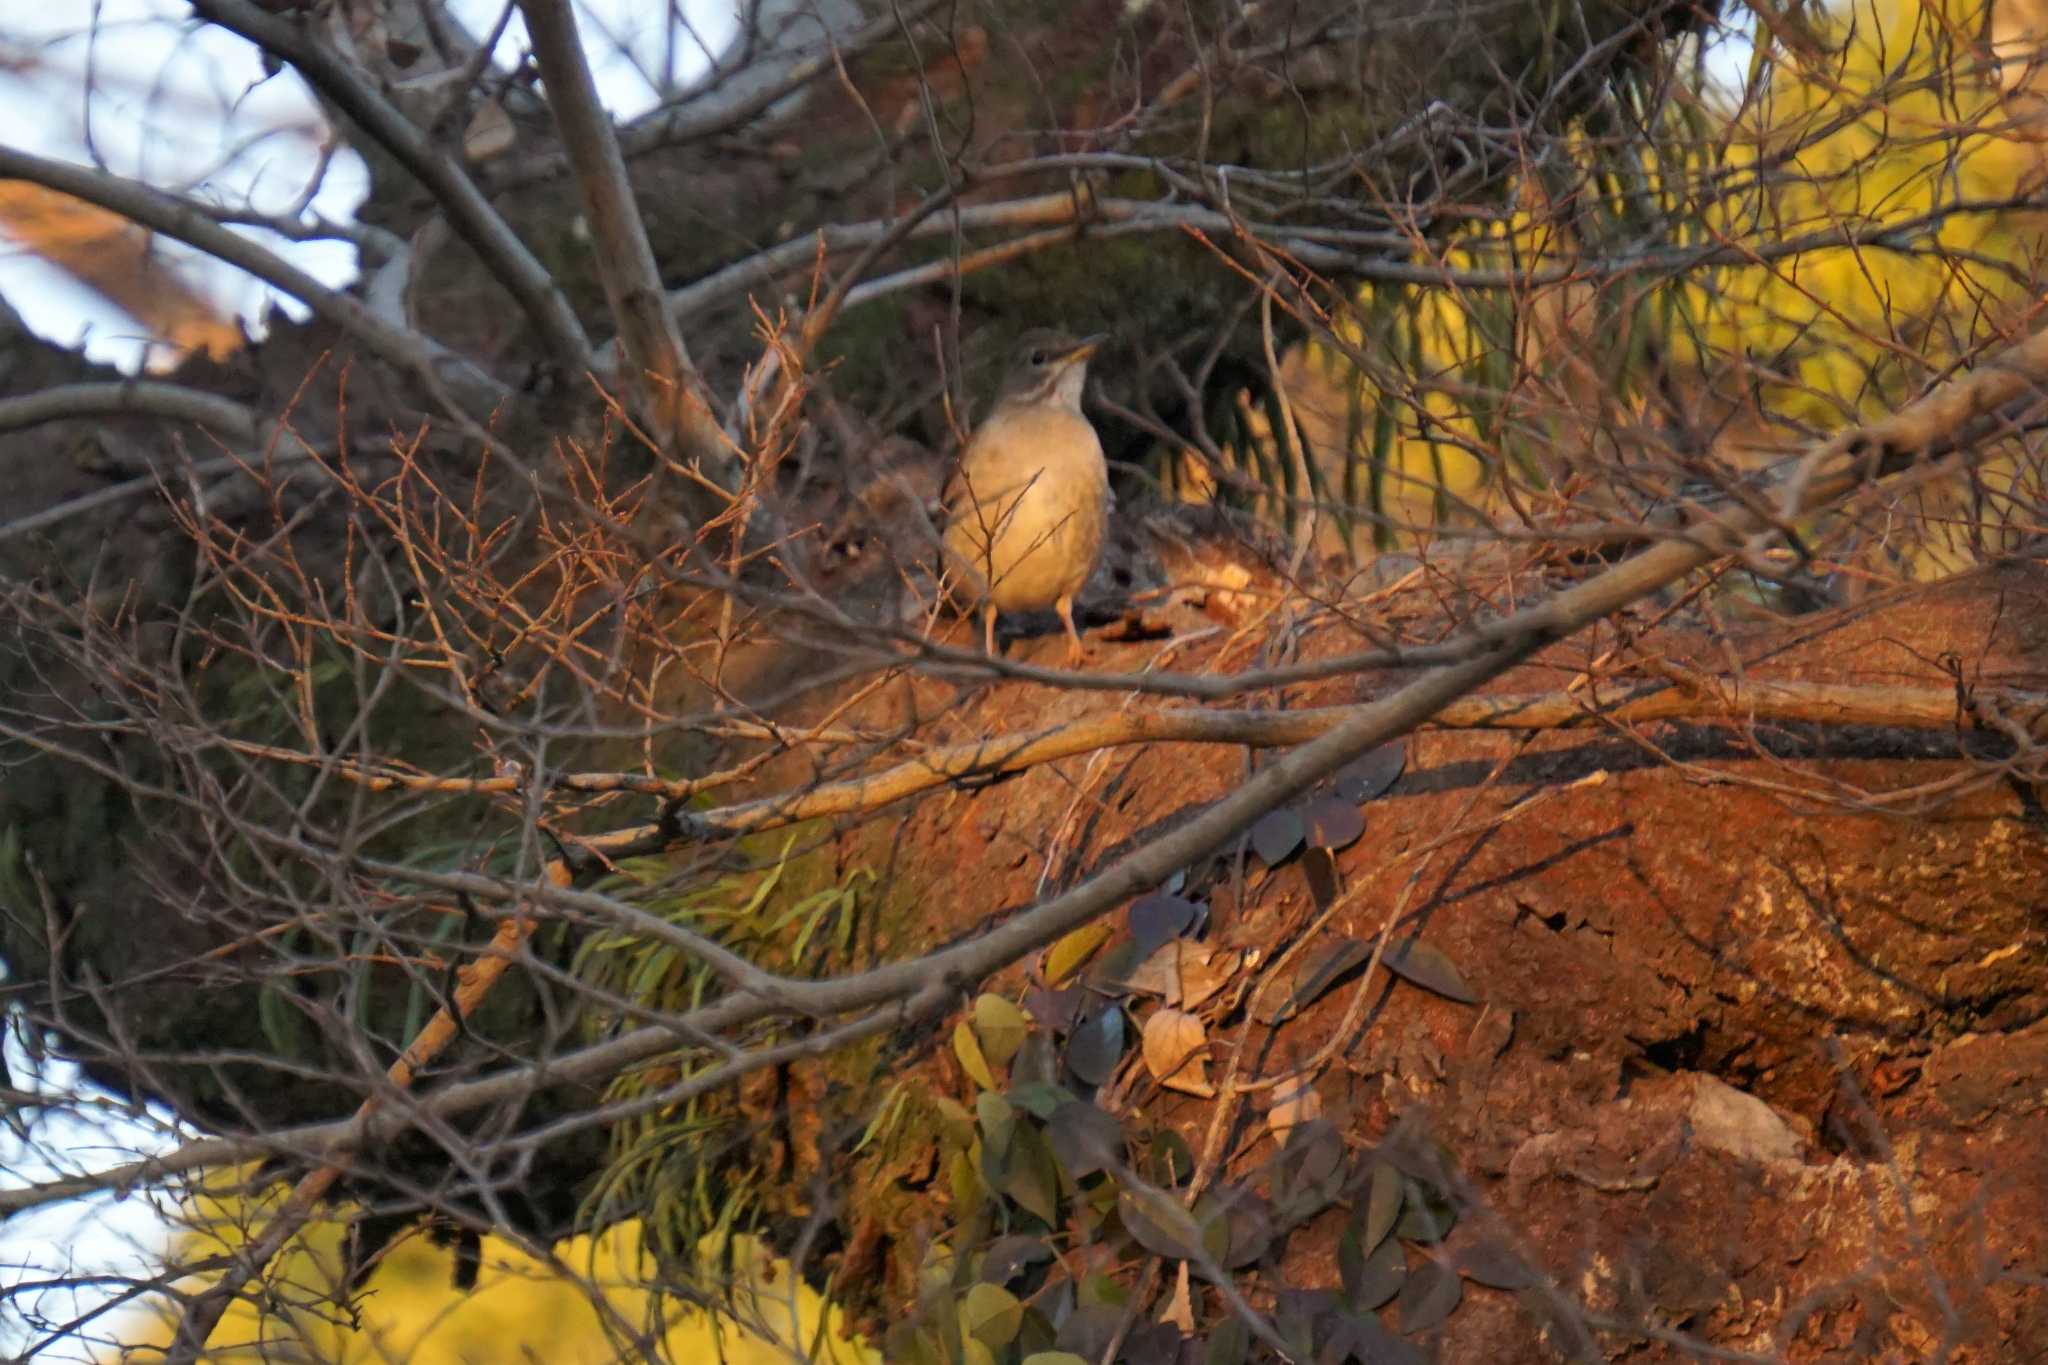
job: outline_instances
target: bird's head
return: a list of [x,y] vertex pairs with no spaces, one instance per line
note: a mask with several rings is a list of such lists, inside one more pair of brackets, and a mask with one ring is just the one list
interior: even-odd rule
[[1106,337],[1101,335],[1078,339],[1064,333],[1036,328],[1019,338],[998,399],[999,403],[1052,403],[1079,412],[1088,361]]

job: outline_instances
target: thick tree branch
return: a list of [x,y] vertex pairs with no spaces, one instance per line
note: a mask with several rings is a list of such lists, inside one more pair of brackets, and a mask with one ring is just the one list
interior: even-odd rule
[[0,144],[0,176],[32,181],[97,205],[232,264],[293,297],[394,365],[422,376],[431,385],[449,384],[466,402],[482,408],[504,396],[504,387],[467,361],[420,334],[394,325],[346,294],[331,290],[317,279],[178,198],[143,184],[89,168],[47,159]]
[[664,307],[664,289],[609,115],[602,105],[583,52],[569,0],[520,0],[554,116],[578,183],[597,250],[594,259],[622,344],[626,371],[641,414],[681,454],[712,472],[729,464],[728,452],[672,313]]
[[290,64],[307,82],[398,159],[435,198],[458,235],[485,260],[528,317],[556,362],[575,374],[590,368],[592,348],[567,300],[550,275],[494,209],[451,152],[433,144],[410,120],[302,24],[273,16],[249,0],[191,0],[195,14],[245,38],[268,53]]

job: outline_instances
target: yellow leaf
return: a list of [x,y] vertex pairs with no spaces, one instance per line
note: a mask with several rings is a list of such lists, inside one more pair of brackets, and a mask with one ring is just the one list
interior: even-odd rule
[[1058,986],[1088,961],[1109,937],[1113,929],[1107,922],[1095,921],[1069,932],[1048,949],[1044,961],[1044,976],[1049,985]]
[[995,1066],[1006,1066],[1021,1047],[1029,1028],[1030,1016],[1006,998],[985,992],[975,1000],[973,1010],[973,1026],[986,1061]]
[[964,1018],[956,1025],[952,1040],[956,1056],[967,1075],[984,1091],[994,1091],[999,1088],[972,1028]]
[[1181,1010],[1163,1008],[1153,1012],[1144,1025],[1142,1045],[1145,1062],[1152,1075],[1168,1088],[1203,1097],[1211,1097],[1215,1093],[1206,1076],[1206,1031],[1198,1017]]

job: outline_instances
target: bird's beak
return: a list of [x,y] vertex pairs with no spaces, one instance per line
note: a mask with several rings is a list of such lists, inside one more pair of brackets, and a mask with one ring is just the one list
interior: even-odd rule
[[1091,335],[1077,343],[1061,358],[1061,367],[1087,362],[1108,338],[1108,333]]

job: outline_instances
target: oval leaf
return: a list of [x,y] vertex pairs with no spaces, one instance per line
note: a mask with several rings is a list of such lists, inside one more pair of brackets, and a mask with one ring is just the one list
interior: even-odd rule
[[1404,1178],[1404,1210],[1396,1225],[1396,1235],[1408,1241],[1423,1244],[1431,1244],[1441,1241],[1457,1223],[1457,1212],[1450,1200],[1434,1187],[1410,1178]]
[[1099,1086],[1109,1079],[1121,1058],[1124,1045],[1124,1021],[1121,1007],[1112,1002],[1083,1017],[1070,1036],[1066,1051],[1067,1064],[1077,1078],[1091,1086]]
[[1201,908],[1193,902],[1170,894],[1152,894],[1133,901],[1126,913],[1127,926],[1134,939],[1153,948],[1188,932],[1196,922]]
[[1258,1012],[1261,1023],[1278,1024],[1292,1017],[1328,990],[1338,980],[1371,957],[1371,945],[1347,936],[1338,936],[1307,950],[1296,969],[1291,986],[1279,993],[1278,1000],[1262,1001]]
[[1093,1173],[1121,1165],[1125,1156],[1125,1144],[1121,1126],[1117,1119],[1094,1105],[1080,1101],[1072,1101],[1058,1107],[1047,1122],[1046,1133],[1055,1158],[1070,1179],[1077,1180]]
[[1004,1195],[1051,1227],[1059,1227],[1058,1201],[1060,1184],[1057,1165],[1050,1148],[1035,1126],[1027,1123],[1013,1127],[1010,1153],[1002,1179],[992,1182]]
[[1420,940],[1411,939],[1399,945],[1390,945],[1383,959],[1389,970],[1415,984],[1459,1003],[1476,1004],[1479,998],[1444,954]]
[[973,1008],[973,1025],[983,1056],[991,1066],[1006,1066],[1016,1054],[1028,1032],[1030,1018],[1011,1001],[990,992],[976,997]]
[[1268,866],[1276,865],[1295,852],[1304,842],[1305,828],[1301,816],[1290,808],[1268,812],[1251,827],[1250,836],[1253,849]]
[[997,1085],[974,1031],[964,1018],[956,1027],[952,1037],[953,1050],[965,1073],[983,1092],[997,1090]]
[[1206,1031],[1199,1017],[1176,1009],[1158,1008],[1147,1019],[1142,1034],[1142,1051],[1147,1068],[1154,1077],[1169,1088],[1204,1097],[1213,1096],[1214,1092],[1206,1077]]
[[983,1254],[980,1270],[980,1280],[994,1284],[1005,1284],[1025,1267],[1050,1260],[1053,1253],[1046,1241],[1038,1237],[1018,1234],[1002,1237],[991,1243]]
[[1365,1257],[1353,1298],[1354,1305],[1361,1311],[1369,1312],[1377,1309],[1393,1299],[1401,1288],[1407,1276],[1406,1256],[1399,1241],[1388,1237],[1377,1248]]
[[1441,1325],[1458,1305],[1462,1297],[1462,1280],[1433,1260],[1425,1262],[1406,1277],[1398,1296],[1397,1309],[1402,1332],[1412,1334],[1427,1331]]
[[1306,840],[1310,847],[1334,851],[1347,847],[1362,835],[1365,825],[1363,816],[1355,804],[1333,797],[1319,797],[1309,802],[1302,813]]
[[1334,786],[1336,794],[1345,801],[1362,804],[1374,799],[1393,785],[1405,768],[1407,753],[1405,741],[1396,740],[1378,747],[1339,771]]
[[1375,1161],[1372,1166],[1370,1191],[1361,1235],[1363,1252],[1369,1253],[1377,1249],[1392,1231],[1398,1220],[1403,1200],[1403,1186],[1400,1174],[1392,1165],[1384,1161]]
[[1108,922],[1097,920],[1074,929],[1057,941],[1047,950],[1043,965],[1044,976],[1048,984],[1057,986],[1071,976],[1097,952],[1114,930]]
[[1155,1254],[1177,1260],[1197,1260],[1203,1253],[1202,1231],[1183,1205],[1169,1195],[1149,1189],[1134,1191],[1127,1188],[1119,1191],[1117,1213],[1125,1228],[1142,1247]]
[[1538,1282],[1539,1276],[1520,1256],[1507,1246],[1497,1241],[1483,1241],[1465,1248],[1457,1257],[1458,1272],[1482,1286],[1512,1291],[1530,1287]]
[[995,1284],[983,1281],[970,1285],[960,1303],[959,1316],[961,1330],[993,1350],[1000,1350],[1015,1338],[1022,1322],[1023,1306],[1011,1293]]

